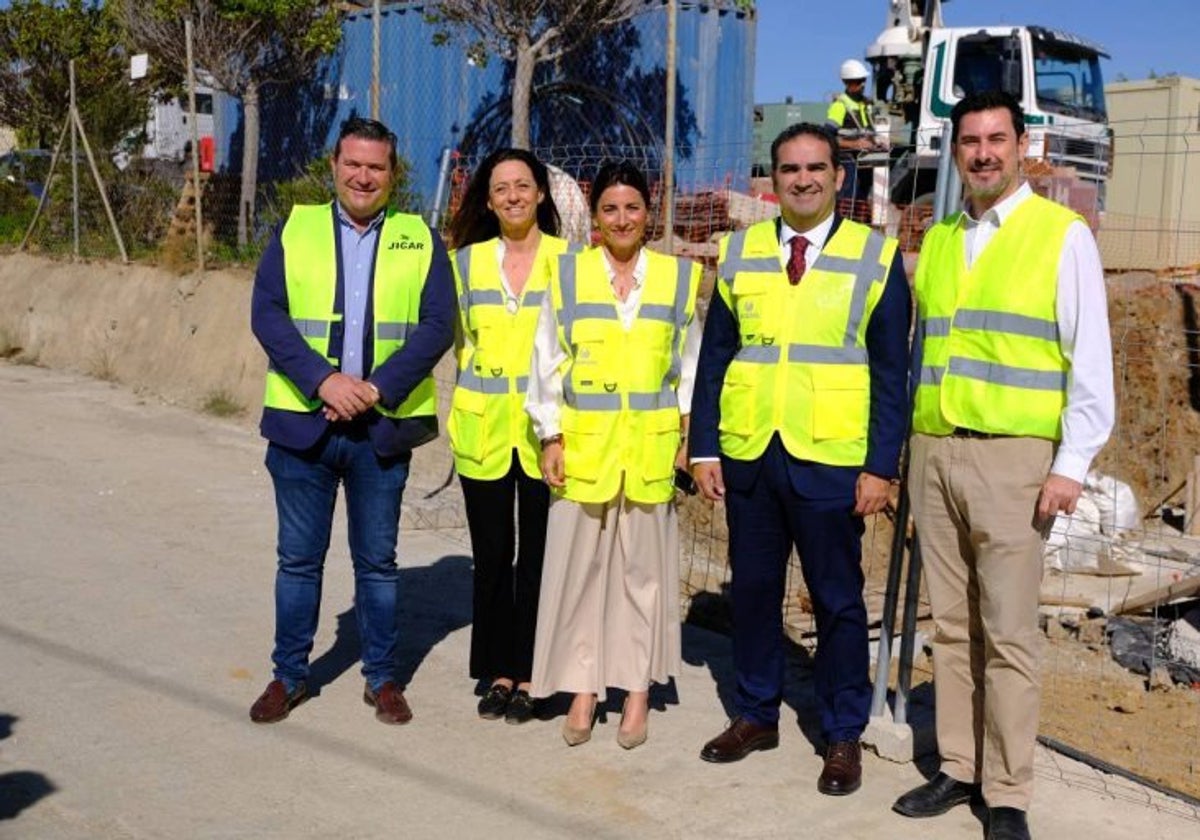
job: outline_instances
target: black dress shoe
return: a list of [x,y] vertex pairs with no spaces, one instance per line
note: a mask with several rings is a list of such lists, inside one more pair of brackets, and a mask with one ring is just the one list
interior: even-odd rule
[[306,684],[302,682],[297,684],[290,693],[282,680],[273,680],[255,702],[250,711],[250,719],[256,723],[273,723],[285,719],[293,708],[301,703],[307,697]]
[[739,716],[733,720],[723,732],[705,744],[700,757],[705,761],[717,763],[726,763],[741,760],[751,752],[757,750],[766,750],[776,748],[779,742],[777,725],[758,724]]
[[861,744],[857,741],[839,741],[828,745],[823,770],[818,781],[818,791],[823,794],[836,796],[851,794],[861,786]]
[[1017,808],[1005,807],[989,808],[986,840],[1031,840],[1025,812]]
[[502,684],[493,684],[478,703],[477,710],[480,717],[489,720],[494,720],[504,717],[511,697],[511,688]]
[[955,806],[967,803],[979,793],[979,785],[958,781],[939,771],[934,778],[902,795],[893,805],[893,811],[909,817],[929,817],[943,814]]
[[534,717],[534,701],[526,690],[518,689],[512,695],[505,712],[505,721],[509,724],[519,724],[526,723]]

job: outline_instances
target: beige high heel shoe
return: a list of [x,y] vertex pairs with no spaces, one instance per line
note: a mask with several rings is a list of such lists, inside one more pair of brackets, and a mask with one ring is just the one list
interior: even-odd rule
[[573,727],[570,723],[569,713],[563,724],[562,731],[562,736],[567,745],[571,747],[580,745],[590,740],[597,715],[597,696],[591,695],[591,711],[589,717],[589,726],[582,728]]
[[[617,742],[623,749],[631,750],[641,745],[647,740],[648,734],[648,707],[647,709],[647,716],[640,727],[634,731],[628,732],[619,727],[617,735]],[[628,695],[627,695],[622,708],[622,726],[624,722],[625,708],[628,703]]]

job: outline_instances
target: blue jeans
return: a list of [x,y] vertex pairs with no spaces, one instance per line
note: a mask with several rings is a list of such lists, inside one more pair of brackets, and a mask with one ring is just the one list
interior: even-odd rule
[[344,483],[348,525],[348,538],[355,576],[355,610],[362,650],[363,674],[373,691],[394,678],[398,636],[397,609],[399,576],[395,561],[401,501],[409,470],[409,456],[382,460],[376,455],[366,434],[333,433],[311,451],[301,453],[273,443],[269,444],[265,461],[274,483],[278,521],[278,565],[275,588],[276,624],[273,675],[290,688],[307,679],[311,652],[319,614],[324,561],[328,548],[338,485]]

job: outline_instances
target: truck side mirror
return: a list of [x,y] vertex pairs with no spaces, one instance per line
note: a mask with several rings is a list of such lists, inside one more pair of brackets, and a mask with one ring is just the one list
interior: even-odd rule
[[1016,29],[1004,40],[1001,61],[1001,89],[1020,101],[1022,94],[1022,70],[1020,37]]

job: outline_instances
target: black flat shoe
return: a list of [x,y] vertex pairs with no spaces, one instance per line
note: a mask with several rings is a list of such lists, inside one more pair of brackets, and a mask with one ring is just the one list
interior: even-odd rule
[[893,806],[893,811],[909,817],[923,818],[944,814],[952,808],[970,802],[981,794],[979,785],[958,781],[940,771],[934,778],[902,795]]
[[534,700],[526,690],[518,689],[511,695],[505,714],[505,721],[509,724],[522,724],[531,720],[534,716]]
[[513,689],[502,684],[494,684],[480,700],[477,709],[479,716],[484,719],[494,720],[504,717],[509,704]]

